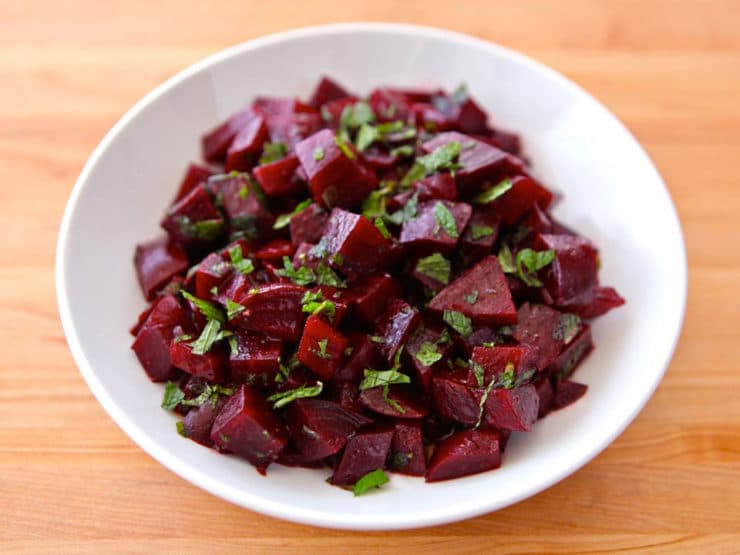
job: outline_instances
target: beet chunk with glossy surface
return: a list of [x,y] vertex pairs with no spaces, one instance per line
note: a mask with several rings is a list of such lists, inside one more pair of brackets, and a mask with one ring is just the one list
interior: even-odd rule
[[426,477],[426,481],[432,482],[445,480],[478,473],[500,467],[501,461],[500,434],[493,430],[465,430],[456,433],[438,443],[428,466]]
[[324,229],[329,218],[329,214],[322,209],[318,204],[312,204],[290,218],[290,231],[292,244],[297,247],[304,243],[316,244],[320,241],[323,235]]
[[568,380],[567,380],[556,383],[555,389],[554,408],[557,410],[568,406],[578,400],[587,392],[588,386],[584,384]]
[[253,111],[250,109],[245,109],[235,114],[219,126],[202,137],[202,149],[204,159],[209,162],[222,162],[225,160],[227,151],[234,138],[253,116]]
[[331,479],[332,483],[338,485],[351,485],[355,483],[367,473],[380,468],[385,468],[394,433],[392,429],[381,428],[359,432],[348,440],[344,451]]
[[239,174],[229,174],[210,179],[208,187],[221,202],[224,210],[229,218],[230,229],[232,233],[240,233],[251,238],[271,234],[274,217],[264,203],[260,190],[246,173]]
[[404,474],[416,476],[423,476],[426,471],[425,451],[422,438],[421,424],[417,422],[407,422],[405,421],[396,423],[389,456],[389,468],[394,471]]
[[582,238],[570,235],[541,234],[536,237],[534,247],[537,251],[550,250],[555,250],[555,258],[552,263],[545,268],[543,280],[545,287],[556,305],[563,306],[570,304],[580,304],[591,301],[594,291],[598,283],[598,253],[590,242]]
[[434,201],[420,204],[417,217],[403,223],[400,234],[399,241],[404,244],[423,252],[430,252],[434,251],[448,253],[454,249],[470,218],[472,211],[470,205],[463,203],[455,203],[447,201]]
[[298,341],[301,336],[303,325],[306,315],[302,310],[301,300],[305,292],[304,288],[290,284],[275,283],[239,291],[233,300],[245,308],[232,321],[237,328],[259,332],[263,334],[288,341]]
[[325,254],[334,266],[340,269],[363,274],[374,272],[383,267],[388,257],[391,242],[383,236],[376,226],[371,223],[367,218],[361,215],[335,208],[331,213],[324,231],[325,235],[320,244],[325,248]]
[[244,383],[248,384],[259,383],[266,385],[273,383],[279,369],[279,364],[282,348],[282,341],[267,337],[255,332],[240,330],[235,334],[236,340],[235,347],[230,354],[229,366],[232,380],[238,383]]
[[268,465],[277,459],[287,442],[287,435],[279,419],[258,391],[243,384],[232,395],[218,414],[211,430],[211,439],[222,450],[231,452],[246,459],[263,475]]
[[382,338],[382,342],[378,341],[378,346],[381,351],[389,362],[393,361],[396,354],[401,347],[406,344],[407,340],[416,329],[422,320],[419,311],[400,299],[392,299],[388,304],[385,311],[378,321],[376,328],[376,335]]
[[435,412],[450,422],[456,422],[465,426],[474,426],[478,420],[480,411],[480,402],[482,391],[443,375],[435,375],[432,379],[432,389]]
[[389,391],[386,398],[382,387],[376,387],[364,390],[360,393],[359,400],[361,404],[369,410],[381,415],[403,419],[420,419],[428,414],[428,410],[426,406],[419,396],[407,385],[395,385],[389,387]]
[[323,380],[331,380],[336,370],[340,367],[344,357],[344,353],[349,345],[349,340],[343,335],[334,329],[318,315],[310,315],[306,321],[298,350],[297,359]]
[[210,381],[219,383],[223,382],[228,374],[228,365],[225,353],[218,349],[214,348],[203,354],[197,354],[192,351],[192,347],[188,342],[180,341],[173,341],[170,347],[170,356],[172,365],[193,376],[196,376]]
[[539,407],[539,397],[534,386],[530,385],[524,385],[511,389],[494,388],[490,391],[485,404],[484,421],[486,425],[496,429],[514,431],[529,431],[537,419]]
[[135,252],[134,261],[140,286],[147,300],[153,300],[157,291],[169,282],[173,276],[185,272],[189,264],[187,255],[183,249],[171,243],[166,237],[138,245]]
[[224,236],[225,228],[225,222],[203,185],[199,185],[183,198],[170,207],[161,225],[169,234],[173,241],[187,248],[202,248],[213,244]]
[[225,171],[248,171],[255,165],[262,151],[263,145],[269,138],[268,131],[264,115],[253,110],[243,126],[233,139],[227,151],[225,167]]
[[580,318],[572,314],[563,313],[543,305],[526,303],[518,310],[518,323],[514,330],[513,337],[521,343],[532,346],[536,352],[536,366],[538,370],[543,370],[553,363],[566,345],[573,341],[580,331],[582,326]]

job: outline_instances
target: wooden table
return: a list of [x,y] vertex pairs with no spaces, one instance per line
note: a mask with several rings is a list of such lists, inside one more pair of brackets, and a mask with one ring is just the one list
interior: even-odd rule
[[[57,552],[94,553],[120,552],[177,553],[202,551],[359,553],[582,552],[602,551],[740,553],[740,186],[740,2],[605,1],[467,2],[324,1],[304,2],[177,2],[9,1],[0,1],[0,169],[5,237],[0,252],[0,551],[35,554]],[[76,369],[61,330],[54,291],[54,255],[57,230],[67,197],[88,155],[113,123],[142,95],[173,73],[230,44],[282,29],[341,20],[397,20],[446,27],[497,41],[543,61],[584,86],[618,115],[644,145],[666,180],[683,222],[690,262],[690,290],[685,328],[676,355],[659,390],[634,423],[610,448],[574,475],[540,495],[493,514],[447,526],[399,533],[365,534],[323,530],[283,522],[245,511],[193,487],[155,462],[121,432],[94,399]]]

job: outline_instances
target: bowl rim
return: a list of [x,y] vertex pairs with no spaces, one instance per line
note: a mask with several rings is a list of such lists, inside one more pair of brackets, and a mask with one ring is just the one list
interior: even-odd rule
[[[525,499],[550,487],[581,468],[610,445],[632,422],[652,396],[663,377],[674,355],[685,319],[688,285],[688,269],[685,242],[676,209],[663,179],[645,150],[619,119],[582,87],[546,65],[518,52],[489,41],[446,29],[409,24],[378,22],[351,22],[295,28],[255,38],[219,51],[181,70],[146,94],[117,121],[96,147],[85,164],[69,196],[60,225],[56,250],[55,279],[58,308],[64,333],[77,366],[91,391],[109,415],[130,439],[161,464],[189,482],[219,497],[244,508],[289,521],[323,527],[354,530],[393,530],[426,527],[458,521],[494,511]],[[572,92],[596,105],[612,123],[616,124],[645,158],[666,194],[671,210],[666,216],[679,239],[681,259],[677,261],[678,274],[672,277],[679,282],[681,293],[679,316],[671,331],[672,343],[664,352],[661,368],[632,411],[622,417],[621,423],[599,441],[594,443],[583,458],[562,468],[547,479],[530,485],[507,497],[490,500],[481,496],[478,501],[452,514],[444,507],[395,517],[391,523],[381,515],[343,515],[324,510],[306,509],[278,502],[227,487],[209,475],[194,469],[185,462],[172,457],[153,439],[139,429],[106,390],[87,358],[73,320],[67,280],[66,259],[68,237],[80,196],[95,165],[121,131],[157,98],[199,72],[217,63],[264,47],[328,34],[345,35],[357,32],[385,34],[389,33],[444,40],[515,59],[517,63],[537,72],[544,73]]]

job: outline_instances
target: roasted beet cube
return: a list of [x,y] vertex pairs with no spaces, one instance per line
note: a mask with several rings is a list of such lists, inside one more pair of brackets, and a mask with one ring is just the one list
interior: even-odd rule
[[249,108],[236,113],[222,124],[202,137],[202,146],[203,158],[209,162],[223,162],[226,157],[227,151],[234,138],[246,125],[253,116],[253,111]]
[[430,252],[434,251],[449,253],[454,249],[467,224],[472,212],[471,206],[465,203],[455,203],[447,201],[433,201],[419,204],[417,217],[403,223],[399,238],[400,242],[423,252]]
[[478,210],[474,210],[462,236],[459,243],[460,252],[463,259],[468,263],[478,260],[491,253],[494,244],[498,236],[499,226],[499,222],[497,216],[489,212]]
[[228,374],[228,365],[225,353],[221,349],[213,348],[208,352],[201,354],[193,353],[191,345],[187,342],[173,340],[170,346],[170,356],[172,365],[193,376],[197,376],[210,381],[223,382]]
[[416,422],[403,421],[396,423],[390,451],[389,462],[389,468],[395,472],[409,475],[422,476],[426,473],[426,465],[425,454],[420,423]]
[[572,404],[583,396],[587,392],[588,386],[584,384],[568,380],[564,380],[557,383],[555,387],[555,395],[553,404],[555,410],[564,408]]
[[312,94],[309,101],[309,105],[317,108],[329,101],[335,100],[350,96],[350,94],[340,85],[331,79],[325,76],[323,76],[317,85]]
[[139,283],[146,299],[150,301],[154,299],[156,292],[169,282],[174,275],[187,271],[189,263],[185,251],[178,246],[169,242],[166,237],[137,245],[134,258]]
[[219,287],[227,278],[231,273],[232,268],[231,264],[223,259],[222,256],[215,252],[208,255],[198,266],[195,275],[195,294],[198,298],[207,299],[212,296],[211,291],[213,287]]
[[287,114],[307,112],[309,113],[317,111],[314,107],[307,105],[296,98],[288,97],[274,97],[260,96],[255,99],[254,106],[262,112],[266,114]]
[[454,345],[448,334],[444,335],[431,327],[424,327],[410,338],[406,346],[406,357],[415,370],[418,379],[424,387],[425,391],[428,395],[431,391],[432,374],[433,370],[441,370],[446,369],[446,363]]
[[225,223],[220,213],[203,185],[199,185],[183,198],[170,207],[160,225],[169,233],[171,240],[188,248],[201,248],[212,244],[220,239],[225,231]]
[[317,244],[323,236],[323,232],[329,217],[328,213],[322,209],[320,205],[316,204],[312,204],[290,218],[290,228],[291,240],[294,246],[298,247],[302,243]]
[[233,300],[245,308],[232,320],[235,326],[242,329],[256,331],[266,335],[289,341],[297,342],[301,336],[305,314],[302,310],[301,300],[305,291],[302,287],[281,283],[264,285],[246,290],[241,289]]
[[255,253],[255,259],[275,263],[281,262],[284,257],[292,257],[295,251],[295,249],[290,241],[282,239],[274,239],[263,244]]
[[551,249],[555,251],[555,260],[545,268],[543,280],[545,287],[556,305],[563,306],[588,302],[592,299],[594,290],[598,283],[598,253],[591,243],[580,237],[565,235],[540,234],[535,239],[534,248],[539,251]]
[[345,356],[344,353],[349,345],[349,340],[343,335],[334,329],[323,319],[317,315],[310,315],[306,321],[297,354],[297,359],[322,379],[327,381],[331,380],[336,370],[340,367]]
[[295,171],[298,165],[298,158],[294,155],[289,155],[281,159],[256,167],[253,172],[255,178],[266,195],[271,197],[298,194],[305,190],[305,185],[300,181],[295,178]]
[[155,305],[156,304],[152,304],[140,313],[135,324],[129,330],[131,335],[135,337],[139,332],[143,326],[143,325],[151,313]]
[[259,472],[263,474],[268,465],[277,459],[287,442],[287,436],[279,419],[258,391],[242,384],[229,399],[218,414],[211,430],[211,438],[218,447],[244,458],[256,467]]
[[365,217],[361,215],[336,208],[332,212],[326,225],[324,237],[321,244],[324,246],[326,255],[333,266],[343,270],[362,274],[375,272],[387,262],[390,248],[390,241],[383,236],[376,226]]
[[518,135],[499,129],[491,129],[489,132],[489,136],[496,142],[498,147],[515,156],[520,156],[521,152],[521,142]]
[[176,202],[182,199],[196,187],[202,183],[206,182],[213,172],[207,168],[194,164],[190,164],[182,180],[175,199]]
[[399,348],[407,342],[409,338],[414,332],[421,322],[421,317],[418,310],[414,308],[404,301],[400,299],[392,299],[388,304],[384,312],[379,319],[376,326],[376,335],[383,338],[383,341],[378,343],[378,347],[389,362],[393,361]]
[[356,383],[343,381],[336,381],[336,377],[332,384],[330,399],[337,403],[343,408],[358,413],[362,413],[364,409],[359,400],[360,391]]
[[505,276],[496,257],[488,256],[470,268],[433,298],[429,305],[431,311],[440,315],[446,310],[459,312],[470,318],[474,324],[487,325],[507,325],[516,323],[517,319],[516,309],[511,296]]
[[524,380],[527,376],[531,378],[534,374],[536,360],[536,352],[534,348],[526,345],[506,346],[498,345],[493,347],[478,346],[473,349],[472,361],[484,369],[484,383],[488,383],[493,379],[499,379],[501,375],[507,368],[513,366],[514,381]]
[[182,435],[200,444],[210,447],[214,444],[210,434],[213,424],[218,413],[226,402],[227,398],[219,395],[215,403],[209,400],[197,407],[193,407],[184,417],[183,422]]
[[462,89],[458,89],[450,96],[441,92],[433,96],[431,100],[434,107],[438,111],[455,127],[464,133],[471,134],[485,133],[487,130],[487,115],[468,94],[466,90]]
[[381,428],[359,432],[348,440],[342,456],[331,479],[332,483],[338,485],[352,485],[369,472],[377,469],[386,467],[386,462],[394,433],[392,429]]
[[394,121],[399,120],[406,121],[410,113],[411,106],[406,96],[402,93],[393,89],[381,88],[371,92],[368,102],[374,113],[378,121],[383,122]]
[[371,190],[377,188],[377,179],[374,173],[366,169],[358,163],[357,157],[348,145],[344,145],[346,153],[337,145],[335,133],[331,130],[325,128],[297,144],[295,149],[301,164],[309,179],[310,190],[315,201],[327,207],[339,206],[349,208],[358,206]]
[[226,213],[229,217],[230,228],[232,232],[241,232],[249,238],[271,233],[274,217],[265,205],[261,196],[261,192],[258,188],[250,179],[248,174],[230,174],[213,178],[209,182],[209,187],[221,202]]
[[464,430],[454,434],[438,443],[428,466],[426,477],[427,482],[440,481],[478,473],[500,467],[501,461],[500,434],[493,430]]
[[612,309],[624,304],[625,300],[620,296],[614,288],[597,286],[594,290],[592,299],[588,302],[580,304],[568,304],[568,310],[586,319],[592,319],[604,315]]
[[316,245],[308,243],[301,243],[297,248],[293,256],[292,262],[295,268],[303,266],[315,271],[320,263],[324,263],[321,257],[317,256]]
[[225,171],[248,171],[255,165],[262,151],[263,146],[269,137],[264,115],[253,111],[244,126],[234,138],[228,149],[225,167]]
[[266,120],[271,142],[284,144],[291,153],[294,149],[295,145],[318,131],[322,128],[322,119],[320,115],[316,113],[311,113],[299,112],[301,113],[279,114],[267,114]]
[[418,194],[419,201],[438,200],[456,201],[458,196],[456,184],[454,179],[450,173],[437,173],[423,179],[413,184],[413,188]]
[[448,377],[442,374],[432,377],[432,396],[436,413],[447,420],[467,426],[474,426],[478,420],[480,412],[480,403],[482,392],[481,388],[474,388]]
[[495,388],[491,390],[485,403],[484,422],[487,426],[502,430],[517,431],[529,431],[537,419],[539,407],[539,398],[537,391],[533,385],[528,384],[510,389]]
[[236,349],[230,353],[229,365],[232,381],[249,384],[260,383],[264,385],[272,384],[279,370],[279,361],[283,344],[277,339],[269,338],[255,332],[238,330],[236,334]]
[[398,294],[398,286],[392,277],[387,274],[378,274],[366,278],[351,285],[346,294],[346,298],[348,298],[351,316],[358,319],[362,323],[366,325],[372,325],[383,312],[389,300]]
[[318,399],[299,399],[289,405],[286,411],[286,421],[288,430],[293,443],[308,460],[315,461],[338,453],[345,445],[348,439],[359,427],[370,423],[371,419],[352,411],[342,408],[339,404],[329,401]]
[[170,351],[170,344],[173,338],[175,327],[179,326],[187,332],[192,330],[192,325],[181,305],[174,296],[169,295],[157,301],[146,320],[141,327],[133,343],[132,347],[142,366],[152,381],[166,381],[174,375]]
[[416,395],[411,387],[407,385],[394,385],[389,387],[389,391],[386,398],[382,387],[378,387],[367,389],[361,392],[359,399],[361,404],[369,410],[381,415],[403,419],[420,419],[427,415],[428,409],[424,402]]
[[569,344],[578,334],[582,326],[580,318],[572,314],[562,313],[543,305],[526,303],[518,310],[518,322],[514,330],[513,337],[520,343],[532,346],[536,352],[536,366],[538,370],[543,370],[554,362],[565,345]]
[[552,202],[552,193],[530,177],[518,176],[511,179],[512,187],[502,195],[486,206],[487,210],[496,215],[504,225],[511,226],[515,224],[536,205],[545,208]]
[[342,367],[336,371],[333,378],[335,381],[348,382],[359,382],[363,376],[364,369],[369,368],[377,368],[384,364],[384,357],[382,357],[375,342],[373,342],[369,336],[363,333],[354,332],[349,336],[351,352],[346,357],[346,361]]
[[552,410],[554,401],[554,391],[551,382],[547,377],[543,377],[533,384],[536,390],[539,399],[538,418],[542,418],[548,414]]
[[574,371],[578,366],[594,348],[590,327],[585,324],[578,334],[562,351],[548,370],[549,375],[558,380],[564,380],[570,377]]

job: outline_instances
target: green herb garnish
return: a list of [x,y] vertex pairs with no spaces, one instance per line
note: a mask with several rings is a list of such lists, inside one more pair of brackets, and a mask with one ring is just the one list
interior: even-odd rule
[[553,331],[552,335],[553,339],[563,341],[567,346],[577,335],[581,328],[581,318],[574,314],[566,313],[561,315],[561,319],[559,323]]
[[289,225],[291,218],[305,209],[312,204],[312,199],[308,198],[297,205],[292,212],[286,214],[282,214],[277,217],[273,225],[273,229],[281,229]]
[[451,141],[437,148],[432,152],[424,156],[417,158],[414,164],[402,181],[402,185],[407,186],[414,182],[443,169],[454,170],[460,166],[453,161],[459,156],[460,150],[460,143],[455,141]]
[[533,287],[540,287],[544,284],[535,276],[536,272],[550,264],[555,258],[555,250],[537,251],[527,248],[519,251],[516,256],[516,264],[518,277],[527,285]]
[[231,320],[237,315],[245,310],[245,307],[229,298],[226,298],[225,302],[227,310],[227,319]]
[[271,163],[281,159],[287,155],[287,147],[283,142],[264,143],[262,155],[259,160],[260,165]]
[[254,271],[254,265],[252,260],[248,258],[244,258],[241,247],[237,245],[229,249],[229,254],[232,265],[238,272],[244,275],[248,275]]
[[447,285],[449,281],[451,269],[451,262],[439,253],[435,253],[431,255],[418,260],[416,267],[416,271],[442,284]]
[[267,401],[273,403],[273,408],[278,409],[298,399],[303,398],[315,397],[321,394],[323,387],[323,383],[318,380],[314,386],[303,385],[295,389],[287,391],[276,393],[268,397]]
[[301,301],[302,305],[302,311],[312,314],[318,314],[323,312],[331,320],[333,320],[336,310],[336,304],[329,300],[324,300],[322,292],[319,290],[314,292],[308,291],[305,293]]
[[209,321],[214,320],[223,323],[227,320],[226,319],[222,311],[216,304],[196,297],[187,291],[185,290],[181,290],[181,294],[195,306]]
[[379,488],[383,485],[389,482],[389,479],[382,469],[376,469],[376,470],[369,472],[357,481],[353,488],[353,492],[355,496],[360,496],[373,489]]
[[355,159],[355,155],[351,148],[341,134],[337,134],[335,137],[335,143],[337,146],[348,159],[353,160]]
[[316,281],[316,274],[310,268],[303,266],[296,269],[288,256],[283,256],[283,262],[284,268],[282,269],[276,270],[276,274],[289,279],[299,286],[306,286]]
[[425,366],[431,366],[442,359],[442,354],[438,352],[436,343],[426,341],[421,344],[418,352],[413,356]]
[[405,222],[416,218],[418,211],[418,192],[415,192],[403,207],[399,210],[390,215],[387,219],[392,223],[396,225],[401,225]]
[[492,187],[483,191],[473,198],[473,202],[477,204],[487,204],[500,197],[512,188],[513,184],[510,178],[506,178]]
[[489,226],[484,226],[473,224],[471,227],[471,238],[475,241],[479,240],[483,238],[491,236],[494,232],[494,228]]
[[185,236],[206,241],[211,241],[217,239],[222,233],[224,226],[224,221],[221,219],[209,219],[192,222],[188,216],[183,215],[179,219],[180,230]]
[[229,396],[233,394],[233,389],[224,387],[216,384],[216,385],[205,384],[199,394],[194,399],[186,399],[185,394],[176,383],[171,382],[167,382],[161,407],[167,410],[174,410],[178,405],[189,406],[200,406],[210,401],[215,408],[219,395]]
[[316,161],[321,161],[324,157],[324,150],[322,147],[318,146],[313,151],[313,159]]
[[466,339],[472,334],[472,320],[460,312],[449,310],[445,310],[443,314],[443,320]]
[[383,387],[383,397],[387,404],[400,413],[405,413],[405,409],[396,401],[389,398],[389,385],[404,384],[410,383],[410,377],[400,372],[401,365],[400,358],[404,347],[400,347],[396,353],[393,366],[389,370],[381,371],[370,369],[365,369],[363,379],[359,385],[361,391],[377,387]]
[[472,305],[476,303],[479,295],[479,291],[477,290],[472,291],[469,295],[465,295],[463,298],[467,303]]
[[442,228],[450,238],[457,238],[460,236],[456,226],[456,222],[454,217],[450,211],[444,203],[437,201],[434,207],[434,212],[435,220],[437,223],[437,228]]
[[378,217],[374,221],[374,225],[379,231],[383,237],[387,239],[391,237],[391,233],[387,228],[382,218]]

